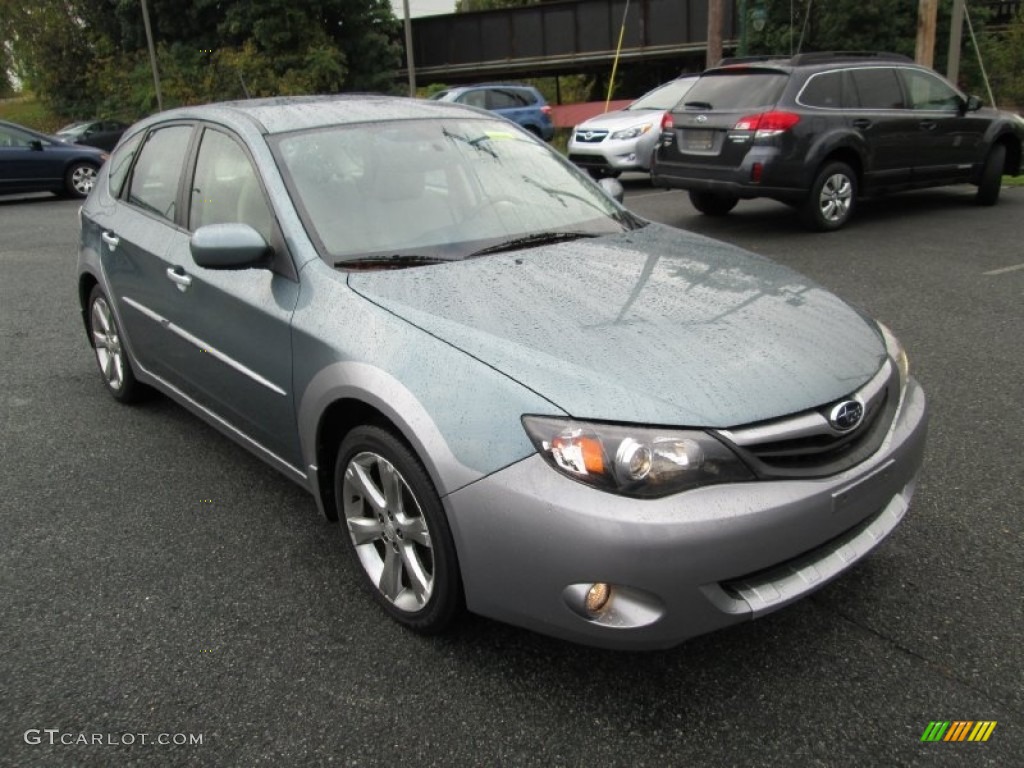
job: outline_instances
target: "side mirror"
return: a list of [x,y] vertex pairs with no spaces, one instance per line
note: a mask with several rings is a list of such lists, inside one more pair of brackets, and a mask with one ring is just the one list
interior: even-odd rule
[[967,97],[965,108],[967,113],[968,112],[978,111],[983,105],[981,99],[973,95]]
[[624,199],[624,189],[621,183],[616,179],[608,177],[599,179],[598,184],[606,194],[617,202],[622,203]]
[[43,151],[43,146],[42,141],[37,139],[32,139],[29,143],[29,148],[34,151]]
[[203,226],[197,229],[190,239],[190,250],[196,265],[210,269],[242,269],[265,266],[265,261],[270,252],[270,247],[259,233],[248,224],[236,223],[226,223]]

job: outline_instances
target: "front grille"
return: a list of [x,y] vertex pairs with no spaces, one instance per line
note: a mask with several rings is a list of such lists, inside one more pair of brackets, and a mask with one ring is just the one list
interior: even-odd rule
[[730,430],[717,431],[718,436],[730,444],[759,477],[766,479],[788,477],[818,477],[838,473],[864,460],[878,449],[893,420],[899,400],[899,377],[894,365],[887,361],[875,376],[859,390],[843,400],[853,400],[864,405],[864,414],[858,426],[850,432],[842,432],[829,425],[828,413],[837,403],[831,403],[810,411],[781,419]]
[[595,130],[593,131],[577,131],[575,134],[575,140],[580,143],[601,143],[608,135],[608,130]]

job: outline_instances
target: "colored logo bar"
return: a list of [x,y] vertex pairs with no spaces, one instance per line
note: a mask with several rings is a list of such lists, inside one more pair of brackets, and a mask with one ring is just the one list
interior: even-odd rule
[[931,721],[924,731],[920,740],[924,742],[961,742],[965,741],[978,742],[988,741],[998,721]]

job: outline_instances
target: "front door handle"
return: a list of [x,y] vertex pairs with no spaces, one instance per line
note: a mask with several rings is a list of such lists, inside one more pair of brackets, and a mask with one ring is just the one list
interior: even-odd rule
[[181,267],[176,267],[172,268],[167,268],[166,274],[169,279],[176,284],[179,290],[183,292],[192,284],[192,278],[188,275],[187,275]]
[[920,121],[919,125],[920,129],[930,131],[934,131],[937,125],[935,121],[930,119]]
[[859,118],[852,121],[853,127],[860,129],[869,129],[872,125],[872,121],[868,119],[864,118]]
[[101,238],[107,245],[110,251],[113,252],[119,243],[119,238],[112,232],[103,231],[101,234]]

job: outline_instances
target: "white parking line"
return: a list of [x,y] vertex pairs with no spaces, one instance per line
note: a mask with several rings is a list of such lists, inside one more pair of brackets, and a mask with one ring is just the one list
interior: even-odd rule
[[1024,263],[988,271],[984,272],[983,275],[989,276],[998,275],[1010,272],[1024,269]]

